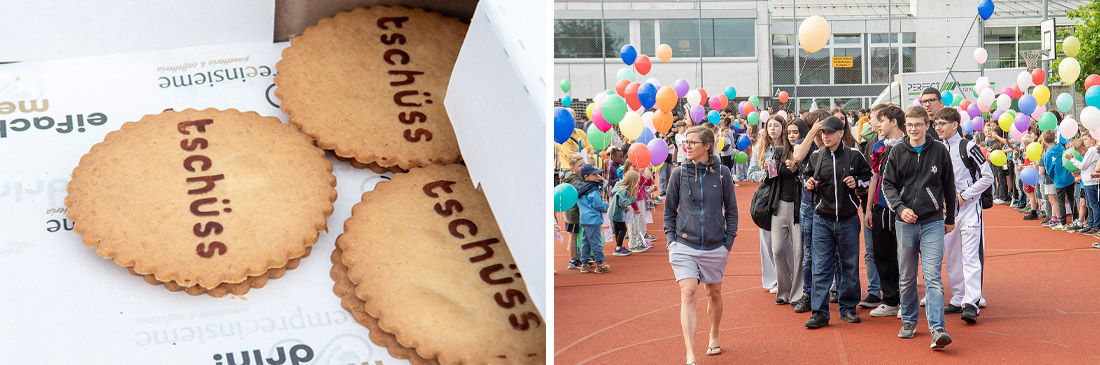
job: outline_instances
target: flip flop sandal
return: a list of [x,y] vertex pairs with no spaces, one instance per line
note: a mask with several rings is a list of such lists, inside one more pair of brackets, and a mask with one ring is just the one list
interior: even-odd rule
[[[714,356],[722,354],[722,349],[718,346],[712,346],[707,348],[706,356]],[[717,350],[716,352],[712,352],[713,350]]]

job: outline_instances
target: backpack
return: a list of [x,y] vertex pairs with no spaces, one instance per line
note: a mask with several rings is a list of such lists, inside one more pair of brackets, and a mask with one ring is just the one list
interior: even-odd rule
[[[970,156],[966,148],[967,143],[972,143],[968,140],[964,139],[959,144],[959,149],[960,157],[970,172],[973,180],[975,182],[982,177],[980,168]],[[993,196],[992,192],[993,188],[993,183],[982,192],[980,196],[980,200],[982,209],[990,209],[993,205]]]

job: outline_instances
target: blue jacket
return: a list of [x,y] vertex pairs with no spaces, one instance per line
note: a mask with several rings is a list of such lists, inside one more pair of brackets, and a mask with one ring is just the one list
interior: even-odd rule
[[1054,182],[1056,188],[1063,188],[1074,184],[1074,177],[1063,165],[1062,157],[1065,152],[1064,146],[1056,143],[1055,145],[1049,148],[1043,156],[1047,173]]
[[732,175],[727,167],[720,165],[715,155],[711,163],[698,164],[689,161],[672,171],[666,193],[664,216],[664,232],[669,242],[675,241],[699,250],[712,250],[718,247],[724,247],[727,251],[731,250],[737,231],[738,215]]
[[583,187],[577,190],[581,192],[578,199],[577,204],[580,214],[580,224],[585,225],[603,225],[603,217],[602,213],[607,211],[609,207],[607,203],[603,202],[600,192],[598,188],[588,188],[583,185],[593,185],[598,186],[599,182],[583,181],[577,183]]
[[627,190],[626,186],[620,182],[615,185],[612,196],[609,200],[609,207],[608,212],[610,216],[610,220],[614,222],[625,222],[624,215],[625,210],[629,209],[630,205],[636,201],[636,197]]

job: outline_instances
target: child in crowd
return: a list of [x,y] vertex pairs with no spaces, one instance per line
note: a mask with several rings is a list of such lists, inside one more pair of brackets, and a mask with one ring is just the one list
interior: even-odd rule
[[[569,250],[570,256],[570,261],[568,265],[568,269],[580,269],[581,262],[578,256],[577,241],[581,226],[579,220],[579,207],[575,205],[565,212],[566,231],[565,242]],[[580,175],[582,166],[584,165],[584,156],[578,153],[568,158],[571,169],[567,171],[561,179],[562,183],[575,185],[582,180]]]
[[[603,244],[601,229],[603,221],[603,212],[607,211],[609,207],[601,198],[601,181],[605,179],[600,175],[601,171],[590,164],[584,164],[581,169],[582,181],[578,183],[578,198],[577,203],[579,207],[580,221],[583,231],[580,258],[582,264],[581,269],[581,274],[593,271],[597,273],[604,273],[610,271],[610,266],[604,263]],[[590,256],[595,261],[594,265],[589,264]]]
[[635,171],[628,171],[624,173],[622,180],[615,185],[610,194],[608,213],[613,226],[613,230],[617,247],[613,253],[616,256],[628,256],[632,252],[623,248],[623,242],[627,234],[627,226],[625,222],[625,215],[628,211],[632,213],[638,209],[630,207],[636,203],[636,194],[639,189],[639,174]]

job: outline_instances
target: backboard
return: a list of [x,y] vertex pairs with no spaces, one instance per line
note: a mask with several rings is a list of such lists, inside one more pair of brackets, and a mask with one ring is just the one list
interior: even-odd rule
[[1044,52],[1042,54],[1042,60],[1047,61],[1052,60],[1056,58],[1055,42],[1056,38],[1055,31],[1055,20],[1052,18],[1040,23],[1040,28],[1041,48]]

